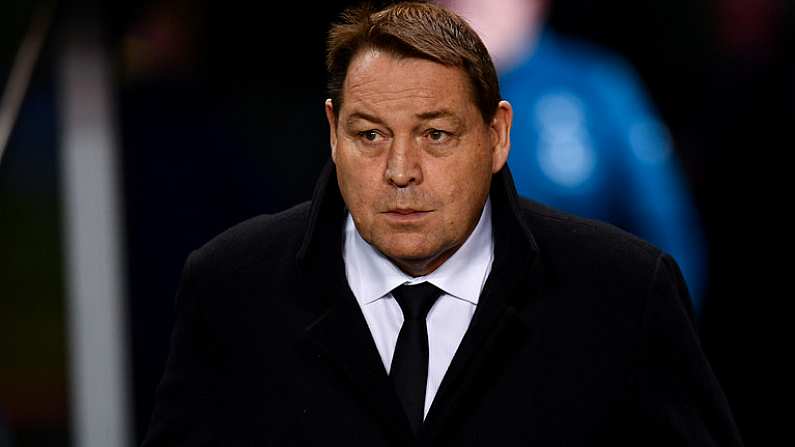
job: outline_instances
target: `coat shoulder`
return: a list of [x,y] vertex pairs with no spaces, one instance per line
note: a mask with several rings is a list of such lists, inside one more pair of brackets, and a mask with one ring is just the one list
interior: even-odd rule
[[269,258],[274,262],[282,263],[297,252],[302,242],[309,218],[311,203],[307,201],[275,214],[263,214],[241,222],[220,233],[194,252],[195,264],[212,263],[214,268],[229,271],[235,270],[255,262],[267,262]]
[[571,267],[576,265],[584,267],[593,267],[601,273],[610,276],[611,272],[638,278],[653,274],[659,258],[664,254],[660,249],[632,234],[611,224],[570,214],[527,199],[520,199],[520,207],[524,218],[530,229],[543,256],[548,260]]

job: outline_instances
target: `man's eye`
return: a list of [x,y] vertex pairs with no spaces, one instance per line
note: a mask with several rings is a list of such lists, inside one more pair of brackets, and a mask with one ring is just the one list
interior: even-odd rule
[[429,139],[435,142],[440,142],[444,141],[449,137],[449,133],[441,130],[435,129],[431,129],[427,131],[427,135]]
[[359,132],[359,137],[363,138],[369,142],[375,142],[379,137],[380,136],[378,132],[374,130],[365,130],[367,131],[363,131]]

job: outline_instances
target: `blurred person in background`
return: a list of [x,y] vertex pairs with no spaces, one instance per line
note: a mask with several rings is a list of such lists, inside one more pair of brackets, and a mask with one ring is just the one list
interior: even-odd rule
[[707,275],[706,250],[699,218],[664,123],[658,117],[634,71],[619,57],[591,44],[562,37],[544,23],[551,0],[445,0],[441,2],[462,15],[482,37],[493,57],[499,73],[502,94],[516,107],[509,162],[519,194],[575,214],[613,223],[651,242],[672,254],[680,265],[687,280],[696,311],[700,313]]

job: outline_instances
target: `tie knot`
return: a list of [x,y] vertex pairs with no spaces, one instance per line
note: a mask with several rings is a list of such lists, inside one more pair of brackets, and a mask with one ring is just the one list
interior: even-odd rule
[[442,293],[440,289],[428,282],[424,282],[416,285],[402,285],[394,289],[392,293],[400,306],[405,320],[416,320],[420,319],[424,320],[429,310]]

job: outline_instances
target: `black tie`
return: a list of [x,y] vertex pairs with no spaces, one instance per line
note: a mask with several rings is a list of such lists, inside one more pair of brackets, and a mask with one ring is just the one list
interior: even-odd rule
[[400,306],[404,317],[404,322],[399,333],[390,369],[390,374],[398,396],[408,417],[412,430],[416,434],[422,424],[423,419],[428,368],[429,353],[426,320],[427,313],[441,294],[441,290],[429,283],[425,282],[417,285],[402,285],[391,291]]

